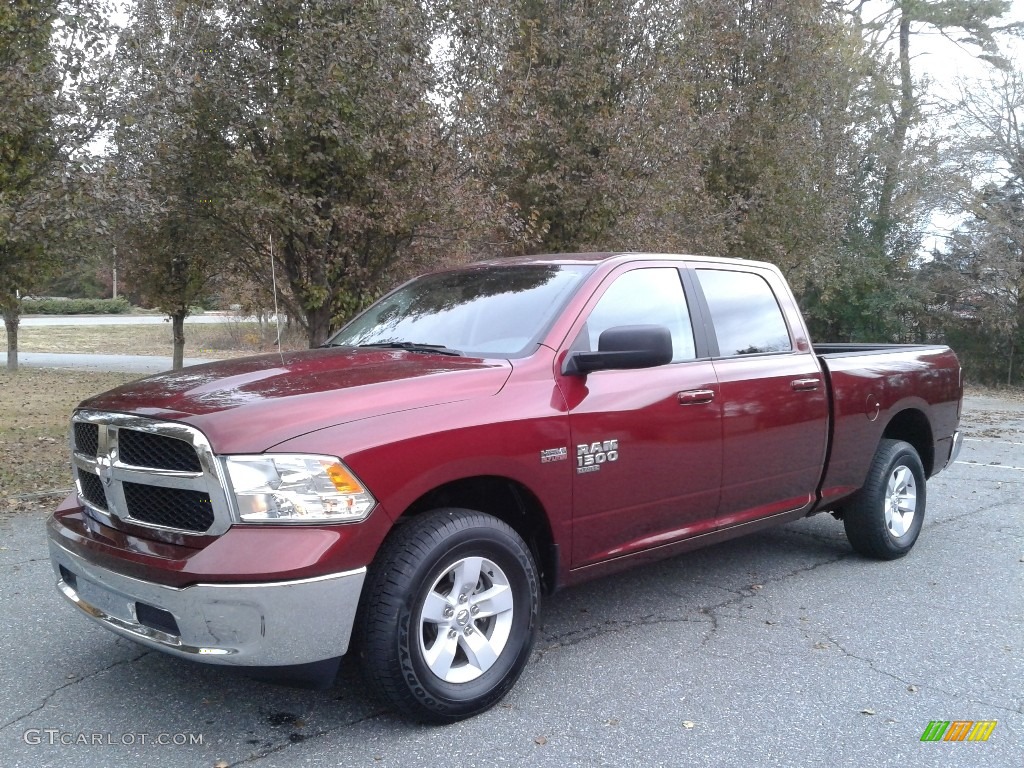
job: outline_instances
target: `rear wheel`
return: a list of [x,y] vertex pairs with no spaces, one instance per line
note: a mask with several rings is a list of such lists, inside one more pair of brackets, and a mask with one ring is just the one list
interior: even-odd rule
[[518,679],[531,653],[539,609],[539,582],[532,554],[519,535],[508,525],[488,515],[470,510],[448,509],[427,513],[404,524],[386,544],[371,569],[358,621],[359,651],[368,683],[384,701],[405,714],[424,721],[449,722],[477,714],[499,701]]
[[879,559],[896,559],[908,553],[916,541],[922,527],[926,505],[926,486],[923,466],[914,447],[907,442],[883,439],[875,455],[864,486],[842,510],[846,534],[853,548],[862,555]]

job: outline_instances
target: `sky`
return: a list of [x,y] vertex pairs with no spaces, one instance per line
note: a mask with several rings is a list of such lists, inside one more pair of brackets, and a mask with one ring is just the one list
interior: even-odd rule
[[[973,79],[986,76],[986,65],[974,58],[973,51],[961,47],[936,34],[937,35],[920,35],[912,42],[917,54],[915,63],[933,78],[935,87],[938,91],[955,93],[955,84],[958,78]],[[1014,0],[1010,13],[1003,17],[1003,22],[1018,21],[1024,22],[1024,0]],[[1018,39],[1012,42],[1008,50],[1019,68],[1024,67],[1024,41]]]

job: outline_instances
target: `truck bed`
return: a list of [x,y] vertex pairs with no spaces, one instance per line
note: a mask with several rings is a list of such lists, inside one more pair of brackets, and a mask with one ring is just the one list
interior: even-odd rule
[[857,343],[830,342],[813,344],[814,351],[821,357],[832,358],[842,356],[847,356],[874,353],[878,354],[945,349],[943,345],[899,344],[887,343],[883,344]]
[[825,343],[812,345],[827,378],[832,408],[829,456],[820,492],[819,509],[828,508],[856,491],[863,483],[876,446],[882,438],[905,440],[921,447],[921,458],[928,477],[944,468],[952,453],[954,433],[958,422],[962,388],[957,361],[953,352],[944,345]]

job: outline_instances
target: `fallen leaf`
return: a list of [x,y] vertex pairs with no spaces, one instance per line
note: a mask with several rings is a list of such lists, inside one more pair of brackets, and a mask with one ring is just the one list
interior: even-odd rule
[[865,708],[860,711],[862,714],[869,715],[874,715],[876,714],[875,710],[869,708]]
[[546,745],[548,741],[546,737],[542,735],[534,738],[534,743],[540,746]]
[[818,642],[814,644],[813,648],[819,650],[824,650],[829,649],[830,645],[824,642]]
[[620,721],[616,718],[612,718],[604,721],[605,726],[618,726]]
[[686,720],[688,721],[683,721],[681,725],[685,729],[689,730],[694,728],[696,724],[692,721]]

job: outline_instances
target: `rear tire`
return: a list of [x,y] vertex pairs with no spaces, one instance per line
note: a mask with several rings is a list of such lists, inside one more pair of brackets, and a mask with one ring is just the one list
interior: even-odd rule
[[864,486],[843,508],[843,519],[847,537],[854,550],[867,557],[890,560],[902,557],[912,549],[922,528],[926,505],[926,481],[922,463],[914,447],[903,441],[882,439],[873,459]]
[[443,509],[423,514],[402,525],[383,547],[370,570],[357,622],[357,645],[367,683],[379,698],[405,715],[421,721],[443,723],[456,721],[482,712],[497,703],[513,686],[529,659],[536,632],[540,600],[539,580],[533,557],[520,536],[507,524],[489,515],[465,509]]

